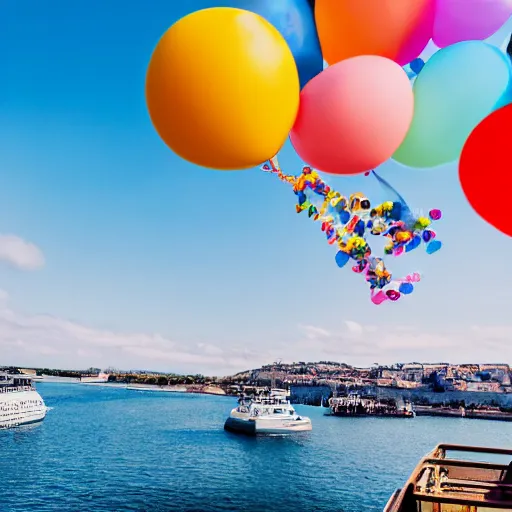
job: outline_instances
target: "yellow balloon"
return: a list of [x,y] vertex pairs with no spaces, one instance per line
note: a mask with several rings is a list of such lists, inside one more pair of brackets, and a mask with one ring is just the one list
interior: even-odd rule
[[260,164],[276,155],[284,143],[295,120],[299,104],[299,78],[294,58],[286,42],[276,28],[260,16],[248,11],[232,8],[211,8],[195,12],[181,19],[168,29],[158,43],[151,58],[146,77],[146,100],[152,123],[165,143],[182,158],[201,166],[223,170],[246,169]]

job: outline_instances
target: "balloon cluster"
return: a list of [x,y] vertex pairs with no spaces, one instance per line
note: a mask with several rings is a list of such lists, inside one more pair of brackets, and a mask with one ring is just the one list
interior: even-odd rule
[[400,279],[393,278],[383,259],[374,255],[367,239],[370,235],[387,237],[388,242],[384,249],[386,255],[400,256],[417,248],[422,244],[426,244],[426,253],[432,254],[438,251],[442,246],[431,226],[432,222],[440,219],[442,215],[440,210],[434,209],[429,212],[429,217],[415,217],[402,197],[384,180],[374,172],[375,176],[387,191],[395,195],[394,199],[372,207],[369,199],[363,194],[359,192],[346,197],[326,184],[315,170],[308,166],[304,166],[299,177],[283,173],[276,157],[262,166],[262,170],[276,175],[280,180],[291,185],[297,197],[296,213],[307,212],[309,218],[319,222],[329,244],[339,248],[334,260],[341,269],[352,259],[354,272],[364,275],[366,282],[370,285],[372,303],[379,304],[387,300],[396,301],[403,295],[407,295],[413,292],[415,283],[421,279],[417,272]]
[[[498,109],[512,102],[512,65],[507,53],[483,41],[501,28],[512,14],[512,0],[238,0],[238,8],[217,7],[196,11],[175,22],[160,39],[151,57],[146,76],[146,101],[152,123],[163,141],[179,156],[194,164],[218,170],[252,169],[276,156],[288,138],[305,165],[331,174],[350,175],[368,172],[390,159],[409,168],[431,168],[458,160],[467,140],[473,161],[484,161],[483,130],[496,130],[496,123],[488,122],[474,137],[469,134],[484,120],[497,114]],[[380,222],[390,241],[387,252],[404,253],[422,243],[437,247],[428,227],[397,220],[385,210],[373,220],[367,210],[356,213],[347,206],[350,217],[338,239],[338,229],[323,221],[326,233],[335,233],[340,252],[358,263],[375,291],[388,277],[382,262],[367,256],[365,233],[380,229]],[[462,158],[459,168],[465,195],[482,217],[510,235],[510,229],[497,214],[494,203],[481,201],[482,171],[473,176],[469,158]],[[439,48],[426,63],[421,55],[430,40]],[[496,180],[505,186],[508,171],[500,165]],[[405,293],[415,281],[411,278],[395,293]]]
[[[499,29],[512,14],[512,2],[507,0],[320,0],[239,0],[237,8],[215,7],[194,12],[177,21],[161,38],[152,56],[147,73],[146,96],[151,119],[161,137],[180,156],[198,165],[227,170],[252,168],[276,155],[289,135],[296,151],[305,162],[321,171],[336,174],[358,174],[374,168],[391,158],[404,165],[415,168],[428,168],[457,160],[470,131],[495,109],[512,101],[512,68],[507,54],[482,41]],[[426,63],[420,57],[430,39],[440,48]],[[417,78],[412,88],[403,65]],[[324,59],[330,66],[323,70]]]

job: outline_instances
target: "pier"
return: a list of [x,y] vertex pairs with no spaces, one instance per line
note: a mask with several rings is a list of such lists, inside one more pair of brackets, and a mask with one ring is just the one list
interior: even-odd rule
[[348,416],[373,416],[404,417],[402,418],[414,417],[414,411],[410,403],[403,402],[391,399],[380,399],[370,396],[361,396],[356,393],[350,393],[349,395],[340,397],[334,397],[329,400],[329,405],[330,415],[343,417]]
[[447,407],[437,407],[416,405],[415,408],[415,412],[417,416],[434,416],[441,417],[479,419],[502,421],[512,421],[512,413],[501,411],[499,408],[485,407],[478,409],[467,409],[462,407],[458,409]]

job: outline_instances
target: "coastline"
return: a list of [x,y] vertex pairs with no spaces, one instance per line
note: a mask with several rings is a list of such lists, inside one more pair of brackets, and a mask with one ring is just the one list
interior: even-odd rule
[[188,393],[209,395],[222,396],[233,396],[227,394],[223,389],[217,386],[189,384],[177,385],[161,386],[153,384],[130,384],[119,382],[81,382],[79,379],[63,377],[45,377],[35,381],[36,386],[39,384],[51,383],[66,384],[78,384],[84,386],[103,387],[123,389],[127,389],[135,391],[141,391],[169,393]]

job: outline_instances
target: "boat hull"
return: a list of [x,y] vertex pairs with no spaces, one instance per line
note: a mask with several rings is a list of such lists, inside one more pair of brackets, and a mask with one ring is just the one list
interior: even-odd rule
[[249,435],[256,435],[256,425],[254,421],[243,420],[229,417],[226,421],[224,427],[225,430],[231,432],[248,434]]
[[0,429],[11,428],[36,423],[43,421],[46,416],[47,408],[42,398],[36,390],[25,391],[6,393],[0,394]]
[[306,432],[312,430],[312,424],[310,418],[303,418],[296,420],[286,421],[267,419],[245,419],[230,417],[226,421],[224,427],[227,431],[242,433],[250,435],[276,435],[291,434],[299,432]]

